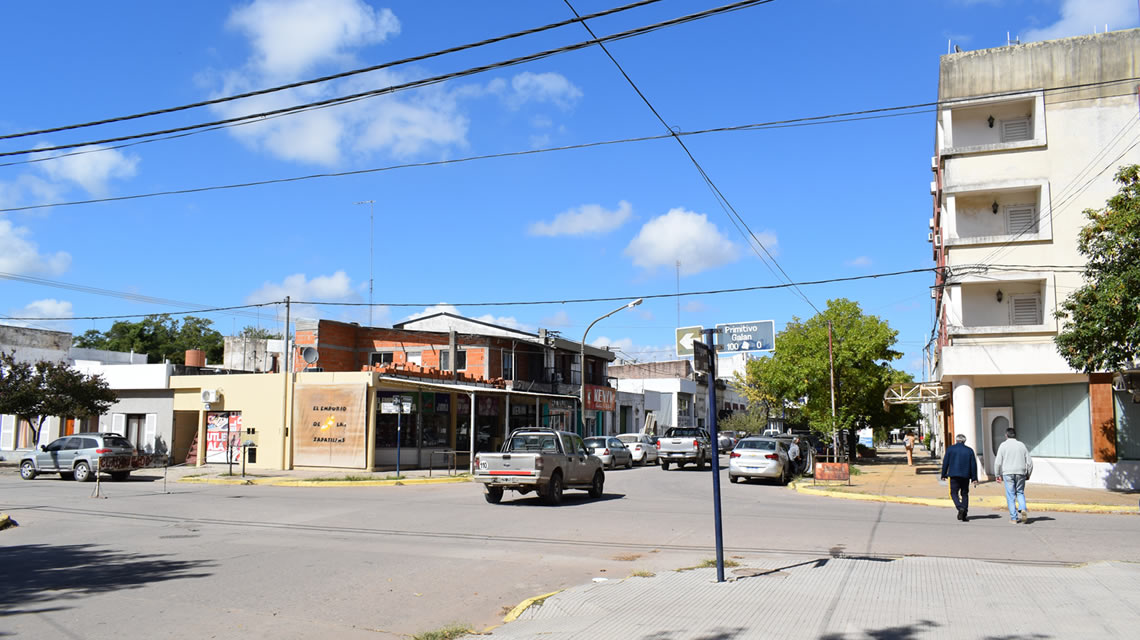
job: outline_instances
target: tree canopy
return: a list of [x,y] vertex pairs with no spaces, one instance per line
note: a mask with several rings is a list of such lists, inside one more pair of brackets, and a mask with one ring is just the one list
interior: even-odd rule
[[[771,406],[788,405],[815,430],[833,437],[838,429],[875,428],[879,435],[890,429],[917,423],[920,417],[917,407],[910,405],[892,407],[888,413],[883,406],[883,397],[888,386],[894,383],[912,381],[911,375],[890,366],[903,355],[894,349],[898,333],[877,316],[865,315],[857,302],[841,298],[829,301],[824,311],[805,321],[794,317],[776,337],[774,355],[748,362],[745,375],[738,379],[738,387],[751,403],[764,403]],[[837,419],[832,421],[828,334],[828,322],[832,324]]]
[[93,329],[73,338],[73,344],[77,347],[126,352],[147,353],[148,362],[160,363],[167,359],[174,363],[184,364],[186,350],[201,349],[209,362],[221,362],[224,354],[224,339],[221,333],[211,328],[212,320],[187,315],[180,321],[166,314],[148,316],[139,322],[117,321],[106,333]]
[[34,445],[38,444],[43,423],[49,417],[82,417],[102,415],[118,398],[100,375],[87,375],[65,364],[47,361],[33,363],[16,360],[13,353],[0,353],[0,414],[12,414],[29,422],[31,426]]
[[1087,259],[1084,271],[1085,284],[1076,290],[1065,300],[1056,316],[1064,322],[1055,342],[1059,352],[1074,369],[1087,373],[1122,370],[1140,358],[1140,164],[1120,168],[1115,178],[1122,187],[1103,210],[1089,209],[1083,213],[1090,221],[1081,231],[1078,238],[1078,249]]

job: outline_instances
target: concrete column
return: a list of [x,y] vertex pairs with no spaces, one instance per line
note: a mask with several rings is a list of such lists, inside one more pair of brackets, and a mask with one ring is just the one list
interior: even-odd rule
[[206,456],[206,412],[200,409],[198,413],[198,429],[196,457],[195,467],[200,467],[204,465]]
[[[977,432],[976,423],[974,390],[972,377],[962,377],[953,379],[952,404],[953,426],[954,436],[961,435],[966,436],[966,444],[978,455],[982,450],[976,439]],[[984,477],[984,470],[981,457],[976,458],[978,466],[979,478]]]

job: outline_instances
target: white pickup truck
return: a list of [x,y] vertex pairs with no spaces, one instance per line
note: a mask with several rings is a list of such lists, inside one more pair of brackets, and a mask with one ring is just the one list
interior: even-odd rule
[[504,490],[509,489],[524,495],[533,490],[550,505],[559,505],[565,488],[587,490],[592,498],[602,497],[605,477],[599,457],[590,455],[581,438],[577,434],[549,429],[527,429],[513,432],[499,453],[478,453],[474,461],[474,480],[483,484],[485,499],[494,505],[501,502]]
[[701,428],[683,427],[674,427],[669,429],[658,440],[659,461],[662,469],[667,471],[671,463],[680,468],[687,463],[696,463],[698,470],[703,469],[706,463],[710,461],[713,451],[708,432]]

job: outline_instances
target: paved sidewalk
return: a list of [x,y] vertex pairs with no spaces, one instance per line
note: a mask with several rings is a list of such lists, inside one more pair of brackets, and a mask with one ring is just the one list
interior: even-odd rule
[[736,579],[716,584],[715,569],[698,569],[585,584],[556,594],[528,607],[516,620],[480,636],[500,640],[542,638],[547,640],[648,639],[690,640],[746,638],[822,638],[830,640],[876,638],[1132,638],[1140,622],[1140,565],[1112,561],[1075,567],[1006,564],[948,558],[825,558],[779,562],[778,558],[750,561],[749,566],[725,571]]
[[[948,484],[940,483],[941,460],[932,458],[926,451],[915,452],[915,467],[907,467],[904,452],[900,446],[888,449],[879,449],[874,459],[862,460],[855,465],[860,474],[851,476],[851,487],[840,483],[814,484],[812,478],[803,478],[795,483],[796,490],[803,493],[829,495],[834,497],[908,503],[952,507]],[[1100,513],[1140,513],[1140,492],[1123,492],[1030,483],[1026,485],[1027,511],[1070,511]],[[971,488],[970,495],[971,514],[980,509],[1006,509],[1006,503],[1003,482],[982,480],[976,488]]]

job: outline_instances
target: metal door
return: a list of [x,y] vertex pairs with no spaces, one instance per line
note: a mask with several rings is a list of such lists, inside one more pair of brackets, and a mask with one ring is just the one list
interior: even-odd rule
[[994,469],[994,462],[997,449],[1006,438],[1006,429],[1013,426],[1013,407],[987,407],[982,409],[982,417],[984,429],[984,463],[986,473],[992,476],[996,475]]

